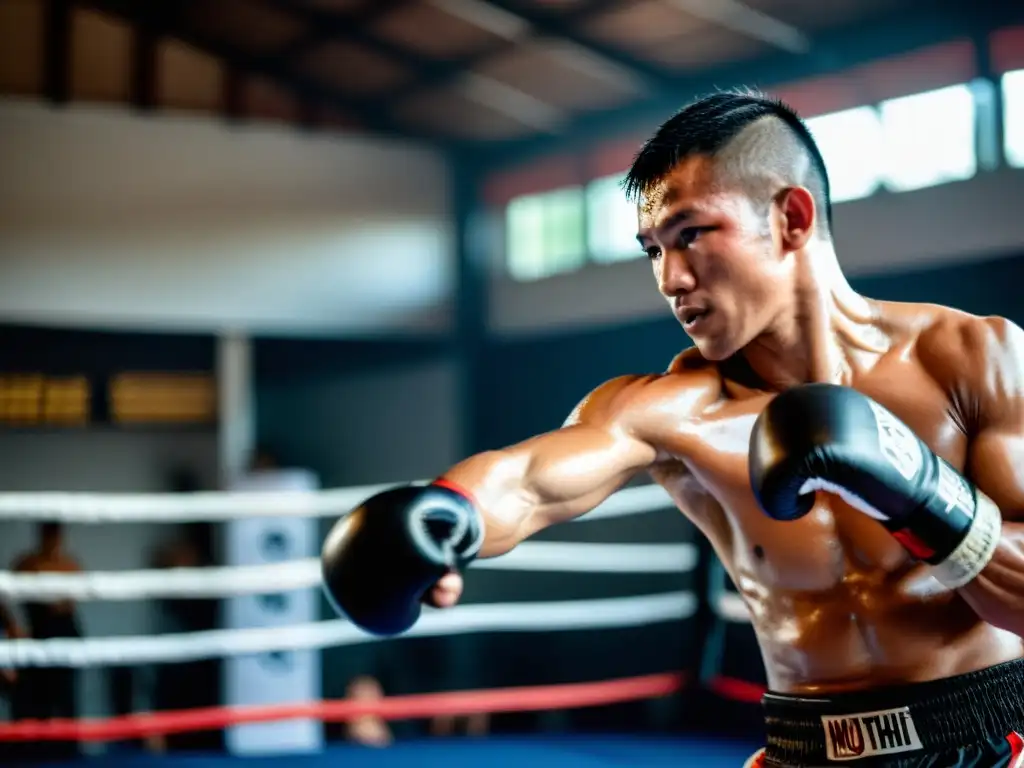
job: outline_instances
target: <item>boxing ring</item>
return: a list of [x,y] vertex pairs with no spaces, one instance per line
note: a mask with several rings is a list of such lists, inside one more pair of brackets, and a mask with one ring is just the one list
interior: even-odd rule
[[[69,742],[98,745],[241,725],[307,719],[339,724],[370,715],[394,722],[435,716],[555,711],[660,699],[697,684],[732,700],[756,703],[763,691],[759,685],[719,675],[697,677],[688,671],[668,670],[657,674],[565,684],[394,696],[374,701],[336,700],[262,706],[221,706],[179,711],[142,712],[116,717],[0,722],[0,755],[12,743]],[[541,734],[520,737],[492,736],[399,741],[384,750],[329,741],[322,753],[243,758],[247,766],[317,766],[331,764],[378,766],[457,765],[652,765],[740,766],[759,745],[697,737]],[[210,492],[170,495],[152,494],[0,493],[0,519],[86,525],[220,523],[264,517],[336,518],[386,485],[310,492]],[[315,650],[379,642],[344,620],[338,618],[279,627],[238,628],[146,636],[0,640],[0,668],[56,667],[91,668],[157,665],[282,651]],[[76,602],[215,599],[319,588],[322,579],[318,557],[269,564],[56,574],[24,574],[0,571],[0,598],[7,602],[72,600]],[[690,590],[656,594],[571,601],[462,605],[446,611],[425,610],[421,620],[403,637],[438,637],[486,632],[586,631],[684,621],[695,614],[700,598]],[[504,557],[474,562],[470,570],[668,572],[697,568],[695,546],[687,543],[605,544],[528,541]],[[644,486],[620,491],[577,523],[663,510],[672,504],[660,486]],[[102,754],[104,766],[224,766],[238,758],[226,755],[120,754],[116,750]],[[739,624],[750,621],[736,593],[717,590],[712,601],[717,622]]]

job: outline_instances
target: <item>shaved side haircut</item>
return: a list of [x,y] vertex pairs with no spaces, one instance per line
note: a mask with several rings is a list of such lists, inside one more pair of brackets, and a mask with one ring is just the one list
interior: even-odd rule
[[820,237],[831,238],[832,212],[827,171],[821,154],[811,134],[795,111],[780,101],[757,92],[731,91],[709,95],[689,104],[664,123],[644,145],[636,156],[624,182],[625,191],[631,200],[638,201],[660,183],[678,164],[692,156],[706,156],[712,159],[716,183],[746,192],[754,204],[767,210],[775,194],[785,187],[805,187],[813,197],[818,214],[817,230]]

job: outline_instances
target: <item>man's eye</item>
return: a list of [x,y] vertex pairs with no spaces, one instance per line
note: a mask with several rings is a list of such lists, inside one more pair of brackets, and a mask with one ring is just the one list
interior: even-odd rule
[[680,231],[679,238],[680,245],[683,247],[687,247],[693,243],[704,230],[704,228],[698,227],[688,227]]

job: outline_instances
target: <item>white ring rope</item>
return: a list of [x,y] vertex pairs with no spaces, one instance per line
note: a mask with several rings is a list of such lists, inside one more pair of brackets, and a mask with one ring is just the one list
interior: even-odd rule
[[[321,584],[321,564],[318,557],[264,565],[119,571],[109,572],[17,574],[0,570],[0,596],[18,601],[29,600],[119,601],[176,598],[206,599],[256,594],[268,594],[317,587]],[[609,544],[574,542],[526,542],[502,557],[474,561],[473,569],[563,572],[623,573],[685,573],[697,566],[698,552],[693,544]]]
[[[284,627],[222,630],[155,636],[132,636],[89,639],[15,640],[0,641],[0,667],[78,667],[136,665],[180,662],[278,651],[315,649],[344,646],[381,640],[363,632],[347,621],[333,620]],[[585,630],[639,626],[687,619],[697,611],[698,600],[692,592],[679,591],[648,596],[553,602],[468,605],[442,611],[425,610],[421,620],[401,637],[424,637],[458,633]]]
[[[388,484],[314,492],[214,492],[175,495],[163,494],[106,495],[71,493],[0,493],[0,520],[60,521],[66,523],[160,523],[215,522],[256,518],[319,517],[339,516],[373,494],[396,485]],[[80,667],[166,663],[270,652],[324,648],[379,641],[343,619],[273,628],[225,629],[172,635],[40,640],[0,640],[0,667]],[[0,571],[0,596],[15,600],[121,601],[160,598],[212,598],[285,592],[316,587],[322,582],[318,557],[265,565],[56,574],[17,574]],[[446,611],[425,610],[423,617],[403,638],[473,632],[555,631],[635,626],[691,618],[700,601],[691,591],[681,591],[638,597],[532,603],[467,605]],[[526,542],[502,557],[475,561],[473,569],[609,573],[682,573],[696,569],[699,554],[694,544],[607,544],[576,542]],[[661,486],[650,485],[621,490],[579,520],[585,521],[667,510],[674,504]],[[750,622],[750,615],[738,594],[725,592],[713,607],[723,621]]]
[[[169,523],[216,522],[269,517],[340,517],[371,496],[400,484],[391,483],[311,492],[201,492],[182,494],[7,493],[0,494],[0,520],[56,521],[66,523],[100,524],[105,523]],[[592,520],[658,511],[672,506],[672,500],[659,485],[645,485],[619,491],[580,520]]]

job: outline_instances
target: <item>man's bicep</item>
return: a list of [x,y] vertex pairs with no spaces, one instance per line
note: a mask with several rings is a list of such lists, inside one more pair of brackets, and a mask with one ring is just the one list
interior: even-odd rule
[[972,441],[969,451],[967,473],[980,490],[992,499],[1002,512],[1005,520],[1024,522],[1024,430],[1009,431],[1005,428],[988,427],[979,433]]
[[544,527],[576,517],[598,505],[638,473],[648,468],[657,459],[657,449],[634,431],[635,414],[645,386],[651,377],[627,376],[607,382],[592,392],[575,407],[561,428],[525,441],[507,451],[510,460],[525,462],[522,490],[535,510],[533,517],[536,526]]
[[969,441],[968,470],[974,481],[1001,509],[1006,520],[1024,521],[1024,332],[1012,322],[998,318],[985,319],[974,331],[968,342],[973,349],[967,359],[977,356],[967,368],[971,377],[970,385],[977,410],[975,430]]
[[625,431],[604,423],[582,423],[568,426],[546,436],[544,449],[534,455],[535,466],[528,475],[531,479],[528,489],[534,492],[537,503],[536,520],[544,527],[578,517],[597,506],[627,483],[632,477],[650,467],[657,459],[657,450]]

